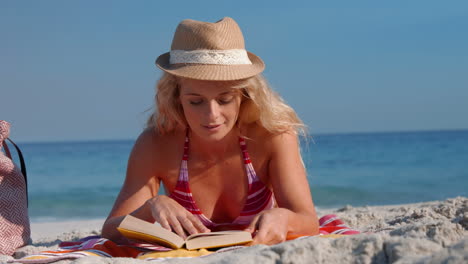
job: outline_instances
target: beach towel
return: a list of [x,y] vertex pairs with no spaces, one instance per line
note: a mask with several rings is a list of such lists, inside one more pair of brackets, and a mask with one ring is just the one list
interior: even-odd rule
[[[51,251],[44,251],[33,255],[29,255],[19,259],[9,261],[9,263],[15,262],[22,263],[48,263],[65,259],[74,259],[89,256],[114,257],[122,257],[144,259],[150,261],[159,261],[170,258],[202,257],[215,253],[220,253],[237,249],[244,247],[242,246],[237,246],[229,248],[225,248],[217,251],[210,251],[203,249],[195,251],[191,251],[183,249],[174,250],[170,248],[152,244],[147,244],[135,243],[124,245],[119,245],[107,239],[97,236],[93,236],[72,242],[63,242],[59,244],[59,249]],[[346,235],[360,234],[360,232],[345,225],[344,222],[334,214],[326,215],[319,219],[320,229],[320,237],[333,238],[337,238]],[[289,237],[289,239],[300,239],[308,236],[296,236],[294,237]]]

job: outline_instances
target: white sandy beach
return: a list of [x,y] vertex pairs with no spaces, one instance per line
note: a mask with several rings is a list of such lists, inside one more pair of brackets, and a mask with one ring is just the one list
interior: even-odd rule
[[[335,238],[310,237],[287,242],[273,246],[267,246],[261,245],[223,253],[216,253],[202,258],[180,259],[170,259],[167,263],[241,263],[245,264],[264,263],[468,263],[468,197],[458,197],[453,199],[423,203],[388,206],[367,207],[352,207],[348,206],[335,210],[318,210],[319,216],[331,213],[337,214],[350,227],[361,230],[364,234]],[[72,241],[86,236],[99,234],[103,220],[93,220],[66,222],[32,223],[32,244],[18,249],[14,257],[18,258],[28,254],[33,254],[44,250],[55,249],[61,241]],[[88,257],[75,260],[63,260],[54,263],[79,263],[83,264],[100,263],[148,263],[147,261],[124,258],[109,258]],[[4,262],[13,258],[8,256],[0,256],[0,262]]]

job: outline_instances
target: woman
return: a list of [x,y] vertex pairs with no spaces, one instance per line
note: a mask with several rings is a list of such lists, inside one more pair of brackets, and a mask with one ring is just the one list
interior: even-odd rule
[[[225,18],[215,23],[185,20],[180,23],[175,33],[170,52],[161,55],[156,61],[157,66],[166,72],[158,82],[156,95],[157,111],[149,119],[147,129],[139,136],[130,155],[125,182],[110,214],[103,227],[102,236],[118,241],[122,239],[116,228],[125,215],[129,214],[150,222],[156,222],[184,237],[190,234],[227,229],[244,229],[254,234],[253,244],[273,244],[285,241],[289,235],[318,235],[318,223],[299,149],[298,135],[303,134],[304,126],[293,110],[274,93],[260,74],[264,68],[264,62],[252,53],[245,51],[243,36],[236,22],[230,18]],[[162,183],[168,195],[157,195]]]

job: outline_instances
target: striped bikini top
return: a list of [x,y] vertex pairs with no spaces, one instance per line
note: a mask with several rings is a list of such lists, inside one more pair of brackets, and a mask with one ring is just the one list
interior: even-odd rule
[[275,205],[275,201],[273,193],[262,183],[256,174],[248,154],[245,139],[239,137],[239,141],[243,156],[245,168],[248,179],[248,190],[246,202],[238,217],[231,223],[215,223],[205,216],[197,206],[192,195],[189,184],[188,167],[189,139],[188,134],[185,140],[183,158],[181,164],[178,181],[175,189],[169,196],[176,201],[195,216],[198,217],[205,226],[213,230],[220,229],[224,226],[230,229],[243,228],[250,224],[251,220],[260,212],[264,210],[273,208]]

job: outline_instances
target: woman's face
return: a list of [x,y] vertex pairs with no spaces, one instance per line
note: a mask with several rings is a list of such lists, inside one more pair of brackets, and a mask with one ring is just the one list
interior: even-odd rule
[[241,94],[239,88],[232,88],[230,82],[210,81],[205,81],[189,79],[179,79],[180,89],[180,99],[186,120],[192,131],[202,138],[212,141],[217,141],[222,139],[233,129],[238,117],[241,101]]

